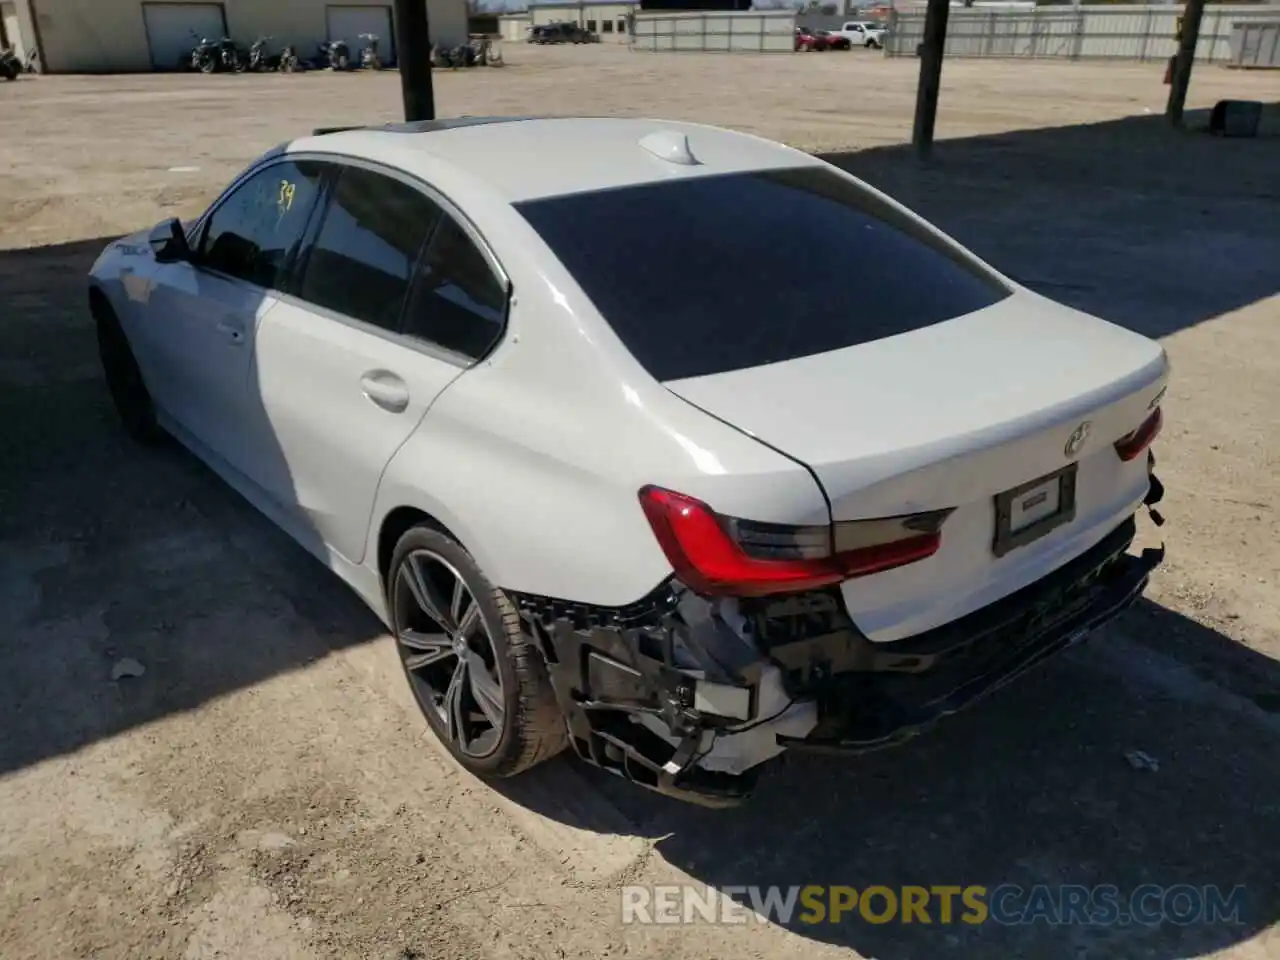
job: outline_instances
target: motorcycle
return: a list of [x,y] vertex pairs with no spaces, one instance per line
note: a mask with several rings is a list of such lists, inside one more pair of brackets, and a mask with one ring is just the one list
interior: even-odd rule
[[365,69],[382,70],[382,64],[378,51],[379,36],[369,33],[360,34],[360,39],[366,43],[361,51],[360,60],[360,66]]
[[26,70],[22,61],[13,49],[7,47],[0,50],[0,78],[9,81],[14,81]]
[[229,38],[223,37],[219,44],[221,68],[228,72],[241,73],[245,68],[245,60],[239,47]]
[[282,51],[277,69],[281,72],[288,73],[296,72],[300,70],[302,66],[294,46],[288,45]]
[[197,41],[188,58],[188,64],[191,69],[207,74],[217,71],[220,60],[218,43],[200,36],[192,30],[192,35]]
[[332,70],[339,71],[347,71],[350,67],[350,54],[347,42],[340,40],[322,42],[318,46],[319,62]]
[[190,56],[190,68],[205,74],[211,74],[215,72],[243,72],[244,62],[234,42],[228,36],[216,41],[203,37],[192,31],[192,35],[197,42]]
[[252,72],[267,72],[277,70],[283,57],[268,55],[267,50],[267,43],[273,38],[269,36],[260,36],[249,48],[247,69]]
[[461,44],[453,47],[433,46],[430,55],[432,65],[454,69],[473,66],[476,54],[474,48],[469,44]]

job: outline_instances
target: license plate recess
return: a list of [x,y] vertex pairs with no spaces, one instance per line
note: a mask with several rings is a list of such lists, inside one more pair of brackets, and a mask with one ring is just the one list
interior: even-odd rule
[[1073,520],[1076,512],[1076,483],[1078,463],[1072,464],[996,495],[995,499],[995,529],[992,548],[995,556],[1001,557],[1044,536],[1056,528]]

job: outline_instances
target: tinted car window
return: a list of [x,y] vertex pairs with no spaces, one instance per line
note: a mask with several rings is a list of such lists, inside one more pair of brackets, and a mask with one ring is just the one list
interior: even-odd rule
[[[904,333],[984,308],[1010,295],[1007,286],[976,262],[929,232],[857,184],[819,166],[692,178],[522,202],[516,207],[551,248],[636,358],[660,381],[707,375],[813,355]],[[853,264],[876,280],[865,283],[849,282],[849,268]]]
[[404,332],[473,358],[478,358],[488,351],[502,333],[508,292],[475,243],[453,218],[446,216],[432,238],[417,277],[410,307],[405,316]]
[[297,295],[302,299],[388,330],[397,329],[413,271],[424,244],[440,214],[439,207],[419,191],[398,180],[357,167],[347,167],[341,172],[316,240],[307,253]]
[[324,168],[318,163],[299,161],[274,164],[255,174],[234,190],[213,212],[206,223],[195,252],[195,260],[199,265],[266,288],[279,286],[290,256],[295,252],[320,192]]

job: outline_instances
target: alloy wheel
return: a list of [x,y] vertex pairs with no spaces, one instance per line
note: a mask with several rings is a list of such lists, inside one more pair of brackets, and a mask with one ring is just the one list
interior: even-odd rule
[[441,556],[427,549],[410,552],[400,565],[393,594],[394,622],[401,660],[419,704],[434,715],[450,741],[465,755],[480,759],[493,753],[501,742],[504,726],[504,691],[495,647],[480,604],[457,569]]

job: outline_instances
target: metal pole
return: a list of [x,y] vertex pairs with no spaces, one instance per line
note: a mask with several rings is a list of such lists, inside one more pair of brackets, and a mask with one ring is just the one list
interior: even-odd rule
[[949,10],[949,0],[928,0],[922,41],[920,51],[920,68],[913,131],[913,147],[921,159],[928,159],[932,150]]
[[435,119],[431,57],[431,44],[426,0],[394,0],[396,51],[401,81],[405,119],[409,121],[430,120]]
[[1182,126],[1184,107],[1187,94],[1205,6],[1205,0],[1187,0],[1183,16],[1178,50],[1173,67],[1168,101],[1165,116],[1175,126]]

